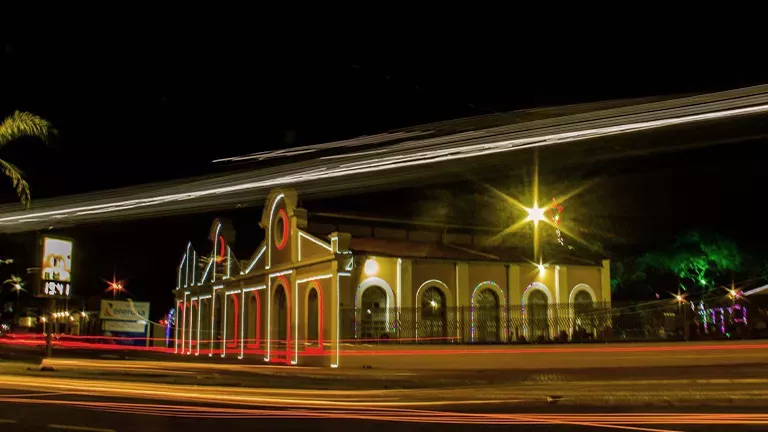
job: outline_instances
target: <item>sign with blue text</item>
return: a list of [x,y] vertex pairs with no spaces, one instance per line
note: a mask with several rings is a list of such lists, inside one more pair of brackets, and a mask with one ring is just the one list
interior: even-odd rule
[[130,321],[136,322],[139,321],[147,321],[149,318],[150,303],[146,302],[141,302],[113,300],[101,300],[100,319],[105,320]]

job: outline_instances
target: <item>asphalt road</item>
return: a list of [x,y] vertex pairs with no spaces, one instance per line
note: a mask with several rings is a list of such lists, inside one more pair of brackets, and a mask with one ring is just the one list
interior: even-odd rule
[[166,361],[132,358],[130,352],[69,351],[52,372],[38,371],[39,350],[11,347],[0,348],[0,431],[34,430],[151,431],[177,430],[210,432],[214,428],[236,431],[263,427],[267,430],[315,430],[361,428],[376,430],[395,427],[406,430],[497,430],[511,426],[528,430],[601,430],[621,427],[630,430],[694,431],[701,430],[768,430],[768,362],[763,361],[763,348],[734,365],[730,350],[727,359],[716,352],[682,352],[679,359],[711,355],[710,364],[668,365],[665,361],[637,366],[615,364],[611,367],[587,368],[542,368],[415,371],[409,374],[387,369],[333,369],[259,365],[235,362],[213,363],[174,361],[179,356],[162,356]]
[[[382,409],[319,409],[315,410],[279,409],[266,405],[224,405],[179,403],[127,398],[111,398],[55,393],[3,390],[0,394],[0,430],[5,432],[28,431],[95,431],[99,432],[166,431],[209,432],[213,430],[239,431],[254,430],[346,430],[389,431],[394,427],[404,431],[439,431],[500,430],[514,427],[523,430],[579,431],[584,430],[739,431],[764,430],[768,424],[768,415],[747,417],[750,410],[735,408],[715,410],[704,406],[684,409],[658,408],[652,411],[641,407],[624,407],[620,406],[583,408],[576,410],[571,407],[554,405],[498,406],[488,405],[447,407],[441,411],[425,410],[411,411],[394,408],[382,414]],[[746,422],[761,422],[751,425]]]

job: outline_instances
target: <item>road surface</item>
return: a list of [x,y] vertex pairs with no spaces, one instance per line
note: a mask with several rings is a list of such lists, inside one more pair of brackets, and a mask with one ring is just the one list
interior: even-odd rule
[[520,430],[565,431],[597,430],[692,431],[764,430],[768,425],[768,415],[737,408],[714,409],[703,406],[684,408],[649,408],[620,406],[581,408],[544,404],[518,406],[510,405],[463,405],[448,407],[439,410],[419,408],[401,409],[397,407],[380,408],[348,407],[301,409],[276,408],[270,405],[190,403],[151,399],[110,398],[62,393],[3,390],[0,394],[0,427],[4,432],[29,431],[94,431],[98,432],[163,431],[209,432],[213,430],[241,431],[254,430],[344,430],[391,431],[392,426],[404,431],[443,431],[498,430],[502,427],[516,427]]

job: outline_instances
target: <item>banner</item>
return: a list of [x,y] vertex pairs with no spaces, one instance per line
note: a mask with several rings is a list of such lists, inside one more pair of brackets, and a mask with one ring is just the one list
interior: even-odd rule
[[147,321],[149,318],[150,304],[146,302],[120,301],[114,300],[101,300],[100,318],[104,320],[133,321]]

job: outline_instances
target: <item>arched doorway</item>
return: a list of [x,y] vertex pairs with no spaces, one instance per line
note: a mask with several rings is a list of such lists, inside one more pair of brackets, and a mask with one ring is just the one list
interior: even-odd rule
[[532,291],[528,297],[528,303],[526,306],[527,324],[529,329],[530,340],[533,341],[549,339],[548,299],[546,295],[543,291],[537,289]]
[[369,286],[362,292],[360,304],[360,322],[359,339],[378,339],[387,334],[387,295],[385,290],[379,286]]
[[480,343],[495,343],[500,342],[500,323],[500,307],[498,295],[491,289],[484,289],[475,297],[475,336],[474,341]]
[[260,338],[261,316],[259,308],[260,308],[258,292],[254,292],[251,296],[247,304],[245,317],[243,319],[246,324],[246,340],[244,342],[248,348],[257,348],[260,344]]
[[187,354],[191,354],[194,348],[197,344],[198,332],[199,321],[200,315],[200,310],[198,300],[192,300],[190,310],[191,312],[189,334],[189,342],[187,352]]
[[590,293],[584,290],[582,290],[577,292],[574,297],[572,306],[574,319],[573,324],[573,337],[576,339],[582,339],[587,338],[594,333],[595,325],[593,313],[594,305],[592,297]]
[[282,285],[278,285],[275,289],[273,297],[272,312],[274,317],[273,328],[273,339],[275,351],[281,353],[285,353],[286,359],[288,354],[288,336],[289,338],[288,327],[289,314],[288,307],[287,296],[285,289]]
[[438,288],[433,286],[426,289],[421,298],[420,307],[420,316],[417,324],[419,328],[418,337],[430,339],[436,342],[443,342],[445,337],[447,337],[447,308],[446,295]]
[[214,350],[221,349],[221,342],[223,334],[223,321],[224,323],[223,317],[222,298],[217,298],[214,306],[215,310],[214,315],[214,325],[212,337],[213,342]]
[[210,300],[211,299],[208,298],[200,300],[200,313],[199,332],[197,336],[197,345],[196,354],[200,354],[202,348],[208,349],[210,346],[211,309]]
[[317,289],[311,288],[307,297],[307,338],[308,346],[314,348],[322,348],[320,344],[319,314],[319,302]]
[[238,294],[233,293],[233,294],[228,295],[227,312],[226,323],[227,321],[226,333],[225,335],[227,347],[236,348],[240,338],[240,304]]

